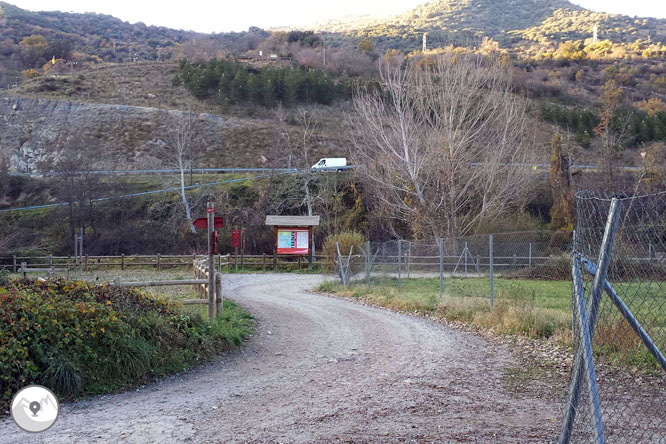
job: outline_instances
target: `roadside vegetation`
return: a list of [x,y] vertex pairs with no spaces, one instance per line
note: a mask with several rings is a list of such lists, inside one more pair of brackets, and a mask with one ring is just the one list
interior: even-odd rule
[[[363,301],[376,305],[403,312],[432,316],[450,321],[457,321],[502,335],[519,335],[535,339],[549,339],[566,346],[572,346],[571,282],[566,280],[538,280],[499,278],[494,279],[495,305],[490,307],[488,278],[445,278],[442,297],[439,296],[439,278],[422,278],[402,279],[401,291],[398,291],[397,278],[372,279],[370,288],[365,281],[356,281],[346,287],[332,281],[323,282],[317,290]],[[626,322],[618,318],[615,322],[599,325],[594,339],[595,353],[616,364],[635,366],[648,370],[657,370],[659,366]],[[656,304],[647,308],[643,302],[650,294],[655,294],[659,283],[654,283],[652,287],[626,282],[617,285],[617,290],[625,294],[632,294],[632,298],[624,301],[640,319],[651,319],[651,324],[643,326],[652,332],[664,331],[666,315],[666,304]],[[611,310],[609,301],[604,297],[600,311]],[[631,288],[641,288],[641,292],[632,293]],[[654,337],[658,343],[665,338]]]
[[18,389],[32,383],[41,384],[50,388],[62,399],[119,391],[144,383],[154,378],[181,371],[208,361],[221,352],[239,345],[254,331],[252,317],[231,301],[225,300],[223,314],[211,323],[203,319],[200,315],[186,312],[177,303],[133,289],[96,285],[80,281],[49,281],[5,280],[0,287],[0,411],[6,411],[12,396]]

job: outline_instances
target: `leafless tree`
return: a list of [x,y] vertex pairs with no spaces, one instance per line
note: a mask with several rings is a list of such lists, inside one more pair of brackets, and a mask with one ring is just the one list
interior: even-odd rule
[[302,193],[302,199],[299,205],[305,205],[310,216],[314,214],[315,204],[323,198],[319,193],[313,193],[313,185],[317,180],[317,174],[312,172],[310,168],[313,162],[313,136],[316,130],[317,124],[312,112],[305,109],[301,108],[296,111],[296,119],[299,125],[299,132],[291,131],[287,124],[285,114],[282,107],[278,107],[277,114],[277,118],[280,126],[281,136],[281,142],[286,150],[284,154],[287,158],[287,163],[289,168],[294,166],[303,170],[301,175]]
[[605,181],[606,191],[613,192],[614,179],[615,161],[618,154],[624,148],[624,144],[627,142],[630,124],[630,115],[621,109],[624,101],[624,93],[614,80],[608,80],[604,86],[604,93],[601,100],[602,104],[601,120],[599,124],[595,129],[595,133],[600,137],[602,143],[600,152],[601,156],[602,171]]
[[191,203],[186,192],[186,174],[191,173],[199,148],[199,141],[196,135],[193,114],[188,112],[165,112],[165,136],[159,141],[159,148],[155,151],[162,166],[177,170],[175,177],[171,175],[164,181],[172,187],[175,178],[177,183],[178,192],[190,233],[196,232],[193,222]]
[[521,196],[528,188],[533,158],[533,145],[528,134],[528,120],[525,100],[512,93],[510,71],[498,58],[460,55],[444,55],[401,65],[389,62],[380,67],[381,87],[360,89],[354,96],[354,113],[347,116],[354,136],[350,156],[379,210],[390,216],[391,221],[409,227],[416,238],[431,235],[455,238],[469,233],[485,221],[494,219],[521,202]]

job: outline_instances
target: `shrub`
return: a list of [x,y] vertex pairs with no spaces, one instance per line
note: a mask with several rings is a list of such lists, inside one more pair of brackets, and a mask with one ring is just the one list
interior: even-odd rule
[[232,303],[225,301],[227,312],[211,324],[196,316],[188,316],[175,304],[134,289],[91,285],[86,282],[61,281],[15,281],[7,281],[0,289],[0,410],[5,411],[13,394],[23,386],[33,383],[46,385],[62,397],[113,391],[131,386],[153,377],[180,370],[209,358],[219,351],[236,344],[251,332],[251,321],[248,315],[232,307]]
[[507,277],[512,278],[542,280],[560,280],[567,281],[571,279],[571,257],[567,254],[563,254],[558,256],[553,256],[547,259],[543,264],[529,268],[525,268],[518,271]]
[[[343,231],[342,233],[329,235],[326,239],[323,246],[323,253],[330,259],[327,263],[326,267],[326,271],[331,272],[337,272],[338,268],[338,255],[337,244],[339,244],[341,255],[346,258],[348,255],[353,245],[353,255],[362,255],[362,249],[365,249],[365,240],[363,234],[353,231]],[[361,258],[355,258],[352,262],[352,272],[358,272],[363,266],[364,260]]]

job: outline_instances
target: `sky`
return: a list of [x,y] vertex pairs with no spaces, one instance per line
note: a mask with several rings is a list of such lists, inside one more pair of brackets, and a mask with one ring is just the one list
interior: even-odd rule
[[[252,26],[267,28],[285,26],[298,26],[340,18],[348,15],[369,14],[387,16],[407,11],[415,6],[427,2],[423,0],[337,0],[333,1],[305,0],[251,0],[247,1],[213,0],[165,0],[161,1],[147,0],[116,0],[112,1],[68,0],[4,0],[19,7],[33,11],[48,10],[56,10],[68,12],[94,12],[108,14],[132,23],[143,22],[147,24],[209,33],[216,32],[243,31]],[[576,4],[592,10],[636,16],[666,18],[666,0],[571,0]]]

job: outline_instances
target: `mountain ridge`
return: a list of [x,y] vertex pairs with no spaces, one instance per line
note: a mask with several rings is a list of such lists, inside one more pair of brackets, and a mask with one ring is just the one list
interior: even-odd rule
[[493,39],[506,48],[527,42],[539,45],[556,45],[568,40],[582,40],[592,37],[594,24],[599,25],[599,39],[607,39],[615,43],[628,43],[642,38],[654,41],[666,41],[666,19],[648,18],[633,18],[629,16],[592,11],[564,0],[434,0],[388,19],[379,19],[367,25],[358,27],[353,22],[335,21],[328,25],[312,28],[319,31],[340,32],[355,39],[370,38],[375,40],[382,49],[397,49],[410,50],[419,49],[423,33],[428,33],[429,39],[439,47],[451,44],[463,46],[478,46],[484,37]]

